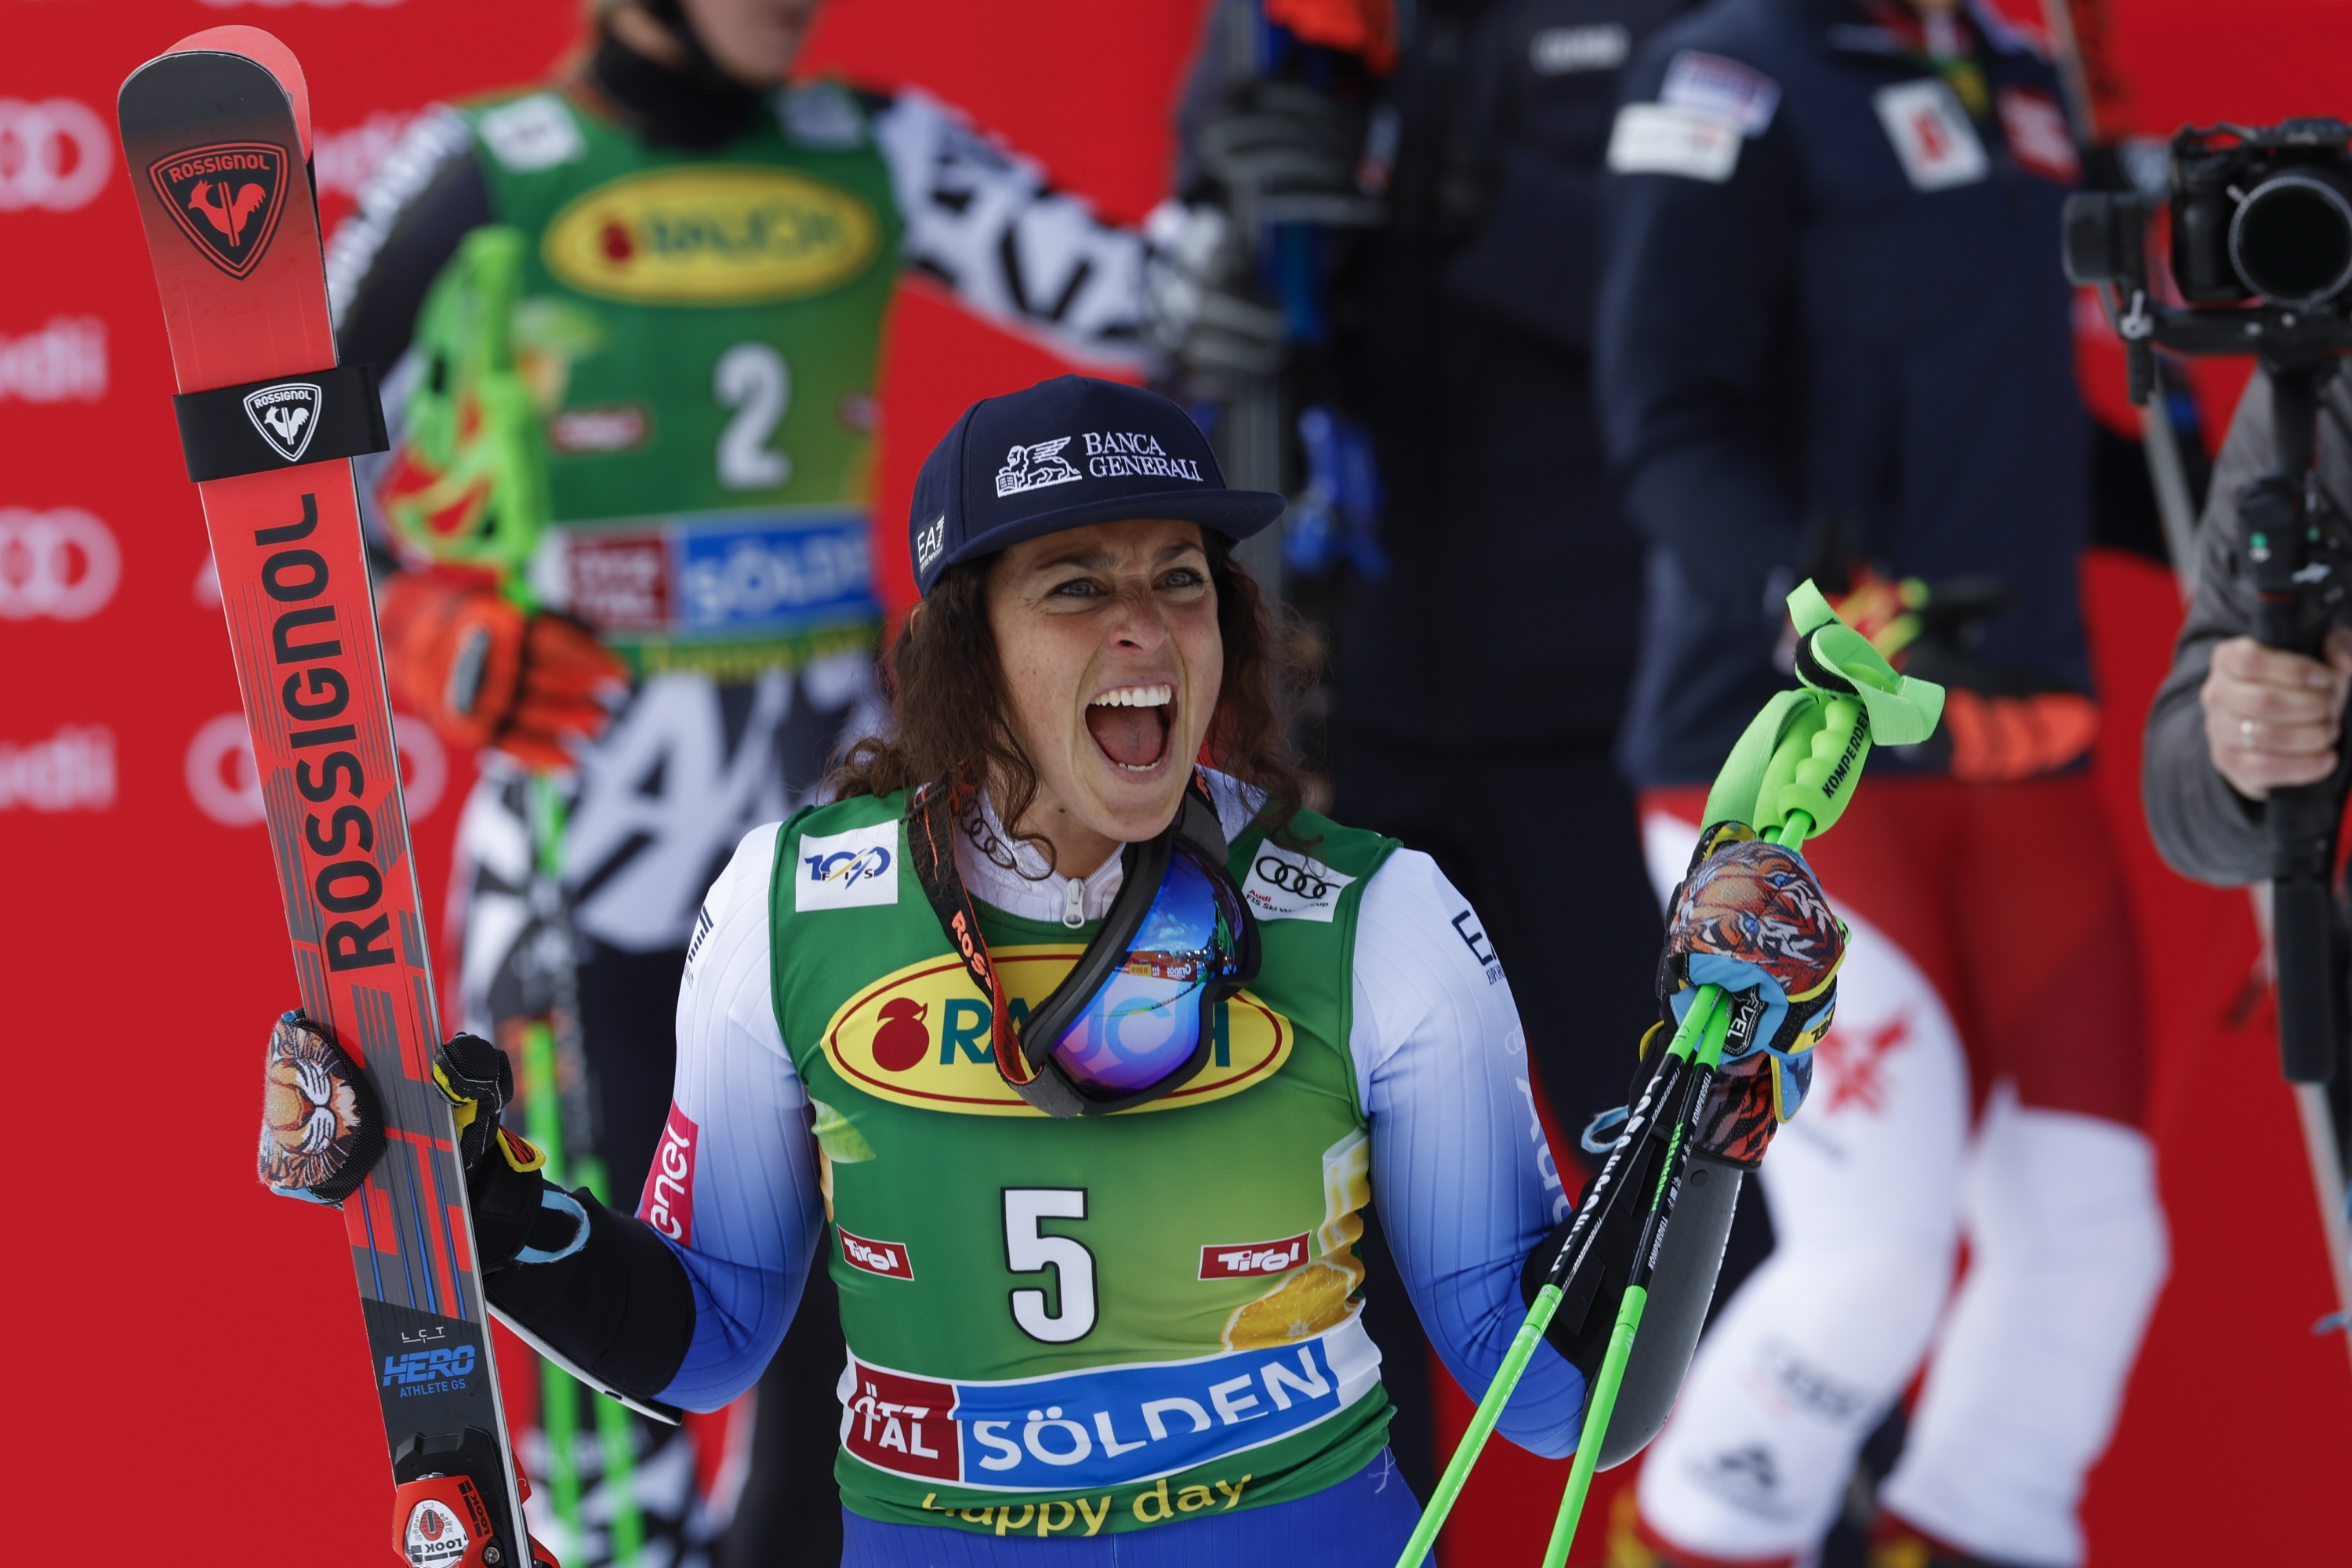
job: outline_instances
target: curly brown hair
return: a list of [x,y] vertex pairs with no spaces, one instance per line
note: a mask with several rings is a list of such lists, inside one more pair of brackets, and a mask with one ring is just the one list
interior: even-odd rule
[[[961,803],[989,784],[1001,820],[1010,828],[1020,824],[1036,800],[1038,778],[1012,729],[1002,667],[988,615],[987,585],[997,554],[948,566],[882,659],[883,688],[891,713],[890,734],[858,739],[843,752],[829,781],[836,796],[882,795],[934,783]],[[1289,697],[1307,684],[1286,610],[1267,598],[1220,534],[1203,531],[1223,647],[1223,683],[1203,747],[1211,765],[1266,794],[1271,830],[1281,833],[1297,810],[1304,788],[1285,712]],[[1052,846],[1036,833],[1015,834],[1040,847],[1051,864]]]

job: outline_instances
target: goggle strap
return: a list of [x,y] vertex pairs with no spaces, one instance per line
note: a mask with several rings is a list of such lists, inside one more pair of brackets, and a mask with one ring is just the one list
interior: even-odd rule
[[[1205,770],[1196,765],[1175,822],[1178,837],[1191,844],[1228,889],[1237,893],[1230,879],[1231,845],[1224,833],[1220,816],[1208,788]],[[1259,931],[1245,902],[1237,902],[1234,911],[1235,935],[1239,944],[1239,968],[1217,1000],[1223,1000],[1257,979],[1262,959]]]
[[1175,822],[1179,835],[1192,842],[1213,866],[1225,867],[1231,852],[1217,809],[1208,792],[1203,771],[1196,766],[1181,802]]
[[[1112,1103],[1098,1103],[1079,1093],[1048,1056],[1033,1064],[1020,1037],[1034,1028],[1048,1050],[1060,1027],[1055,1003],[1068,993],[1082,1005],[1120,959],[1160,891],[1176,838],[1183,837],[1221,878],[1231,852],[1202,772],[1196,766],[1174,824],[1154,840],[1126,846],[1122,888],[1101,928],[1074,969],[1017,1031],[1013,1026],[1004,992],[956,863],[950,788],[927,784],[913,793],[908,809],[908,845],[917,878],[947,937],[976,987],[990,999],[992,1054],[1001,1079],[1032,1105],[1055,1118],[1102,1112],[1148,1101],[1192,1079],[1193,1072],[1175,1073],[1158,1086]],[[1261,958],[1257,932],[1244,904],[1235,909],[1241,963],[1238,973],[1205,989],[1203,1009],[1232,995],[1255,977]],[[1205,1037],[1195,1060],[1206,1055]]]
[[1016,1090],[1034,1082],[1037,1075],[1015,1039],[1003,986],[954,859],[954,825],[949,805],[949,790],[937,785],[924,785],[910,802],[908,822],[909,850],[917,878],[944,931],[977,989],[990,999],[992,1055],[1001,1078]]

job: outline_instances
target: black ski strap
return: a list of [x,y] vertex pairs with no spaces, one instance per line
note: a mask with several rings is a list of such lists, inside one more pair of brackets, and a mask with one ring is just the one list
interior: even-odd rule
[[203,482],[384,451],[389,447],[373,365],[353,364],[175,395],[173,400],[189,479]]

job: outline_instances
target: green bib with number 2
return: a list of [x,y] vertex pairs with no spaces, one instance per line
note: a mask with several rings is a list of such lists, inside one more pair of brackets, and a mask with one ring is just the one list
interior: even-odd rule
[[719,148],[689,151],[647,145],[574,95],[548,89],[466,109],[495,217],[525,237],[513,321],[514,367],[541,415],[551,530],[529,567],[535,584],[597,626],[641,671],[686,666],[736,679],[762,665],[802,662],[812,631],[853,627],[861,640],[875,620],[864,545],[877,410],[874,391],[883,327],[898,268],[901,220],[865,107],[846,89],[827,81],[782,90],[743,134]]

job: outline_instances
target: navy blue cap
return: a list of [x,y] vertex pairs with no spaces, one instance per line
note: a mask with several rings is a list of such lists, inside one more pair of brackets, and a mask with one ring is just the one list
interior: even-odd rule
[[1150,391],[1117,382],[1065,374],[1013,394],[981,400],[965,412],[927,458],[917,480],[908,525],[918,587],[925,595],[949,564],[986,555],[1029,539],[1096,523],[1141,518],[1171,518],[1244,540],[1276,520],[1287,504],[1280,494],[1228,489],[1205,437],[1180,405]]

